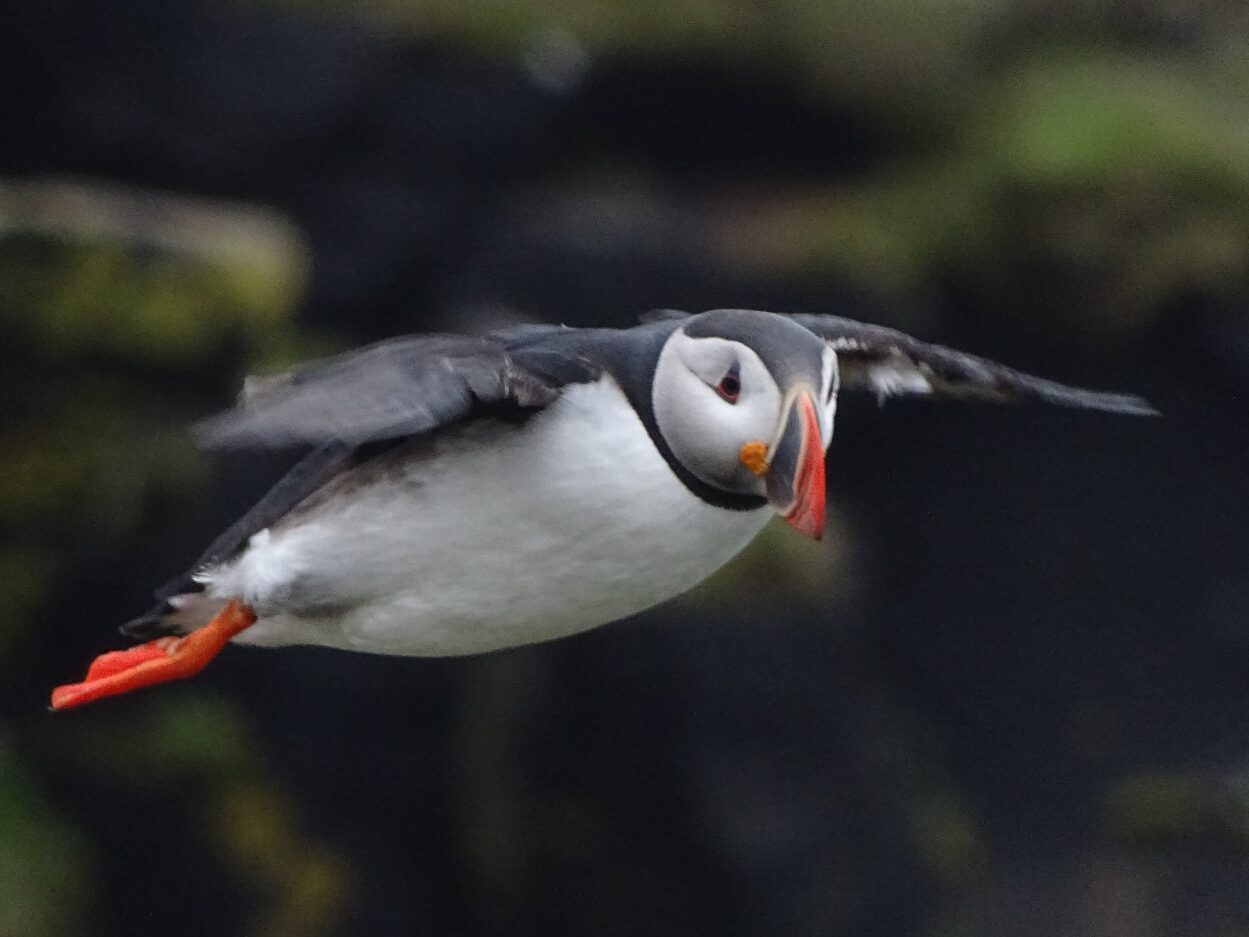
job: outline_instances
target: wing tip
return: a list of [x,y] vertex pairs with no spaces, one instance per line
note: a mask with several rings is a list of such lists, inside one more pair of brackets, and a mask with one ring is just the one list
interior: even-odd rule
[[1143,397],[1131,394],[1063,388],[1060,393],[1038,395],[1039,402],[1074,408],[1111,413],[1118,415],[1155,418],[1160,418],[1163,413]]
[[1164,413],[1144,398],[1132,395],[1121,395],[1121,400],[1113,412],[1125,415],[1153,418],[1161,418]]

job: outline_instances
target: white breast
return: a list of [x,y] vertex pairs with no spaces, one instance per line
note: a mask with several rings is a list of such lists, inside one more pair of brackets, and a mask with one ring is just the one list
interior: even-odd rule
[[372,652],[423,656],[472,653],[555,638],[634,614],[689,589],[737,554],[767,522],[770,510],[730,511],[708,505],[683,486],[656,450],[643,425],[614,381],[571,386],[553,406],[519,425],[486,421],[435,437],[429,451],[389,477],[331,501],[296,526],[258,533],[238,560],[203,577],[213,597],[241,596],[260,611],[262,619],[238,640],[261,644],[318,644]]

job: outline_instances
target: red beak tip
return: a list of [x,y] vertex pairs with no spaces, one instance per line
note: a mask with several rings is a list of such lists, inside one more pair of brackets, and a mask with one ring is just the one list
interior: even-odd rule
[[790,521],[796,528],[814,540],[822,540],[826,517],[826,501],[824,451],[820,443],[820,428],[814,405],[810,398],[806,396],[802,401],[806,443],[796,482],[798,501]]
[[823,506],[821,503],[819,514],[809,514],[803,511],[783,518],[789,525],[811,539],[818,541],[823,539],[824,525]]

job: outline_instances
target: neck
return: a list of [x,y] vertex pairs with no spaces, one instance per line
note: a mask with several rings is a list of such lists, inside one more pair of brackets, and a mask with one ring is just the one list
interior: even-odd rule
[[[620,333],[622,341],[609,350],[603,363],[606,371],[619,385],[641,420],[652,442],[671,470],[686,488],[697,497],[713,506],[736,511],[754,510],[766,505],[766,499],[757,495],[726,491],[702,481],[677,459],[659,429],[654,415],[653,398],[653,382],[659,356],[667,340],[679,325],[680,321],[669,321]],[[635,345],[626,345],[624,341],[634,341]]]

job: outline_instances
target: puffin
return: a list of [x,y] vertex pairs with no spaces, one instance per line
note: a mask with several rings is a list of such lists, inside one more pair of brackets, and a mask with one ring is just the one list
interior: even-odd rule
[[123,634],[142,643],[95,658],[82,681],[54,688],[50,708],[62,710],[199,673],[229,643],[270,647],[317,645],[350,651],[409,656],[469,655],[559,638],[637,614],[690,589],[735,557],[775,514],[806,536],[819,539],[825,523],[825,461],[841,391],[864,391],[880,400],[903,395],[1040,403],[1138,416],[1157,412],[1141,397],[1069,387],[890,329],[835,316],[719,308],[697,314],[660,310],[623,329],[526,324],[478,337],[444,334],[400,337],[245,383],[236,406],[193,427],[197,442],[209,448],[302,448],[303,457],[256,505],[212,543],[189,571],[156,592],[156,608],[121,627]]

